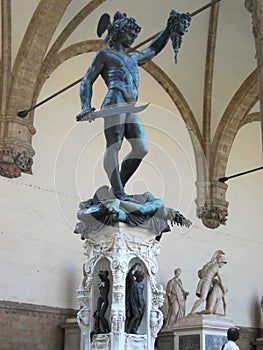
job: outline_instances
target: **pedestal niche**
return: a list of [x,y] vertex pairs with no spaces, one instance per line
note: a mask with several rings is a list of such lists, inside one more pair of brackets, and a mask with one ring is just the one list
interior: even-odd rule
[[[86,260],[83,269],[83,280],[77,292],[77,298],[80,308],[77,318],[81,333],[81,350],[100,349],[110,350],[128,349],[142,349],[153,350],[154,342],[163,322],[163,316],[159,308],[163,305],[164,293],[162,286],[157,286],[155,278],[158,268],[156,257],[160,251],[160,246],[151,232],[140,228],[133,228],[123,223],[119,223],[112,227],[107,227],[84,241],[84,253]],[[142,299],[145,303],[143,315],[135,334],[134,330],[127,333],[127,297],[132,290],[127,290],[127,275],[137,270],[143,272],[143,277]],[[108,306],[104,315],[109,327],[107,332],[107,326],[98,323],[97,312],[98,298],[100,297],[99,276],[100,271],[106,271],[108,287]]]
[[234,326],[233,322],[228,318],[226,316],[216,315],[195,314],[180,318],[177,323],[173,328],[162,330],[159,336],[159,342],[160,350],[216,350],[220,349],[222,345],[226,343],[227,339],[226,337],[227,329]]

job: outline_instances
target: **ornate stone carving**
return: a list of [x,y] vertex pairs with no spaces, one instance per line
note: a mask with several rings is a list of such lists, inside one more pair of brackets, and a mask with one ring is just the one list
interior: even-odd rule
[[225,225],[226,223],[228,214],[227,209],[223,208],[213,207],[215,208],[209,208],[205,206],[206,207],[200,208],[199,207],[197,214],[198,218],[200,218],[205,226],[209,228],[214,229],[220,226],[221,225]]
[[110,339],[108,335],[104,334],[94,335],[94,340],[92,344],[91,349],[98,350],[98,349],[109,350],[111,348],[110,345]]
[[221,225],[225,225],[227,220],[228,212],[228,203],[225,199],[225,196],[227,188],[227,184],[216,181],[199,181],[196,183],[198,195],[197,206],[197,217],[201,219],[204,225],[209,228],[214,229]]
[[77,317],[77,321],[80,328],[84,334],[86,334],[90,331],[89,330],[91,315],[91,310],[87,307],[82,307],[80,311],[78,312]]
[[155,338],[157,337],[158,333],[162,327],[163,323],[163,316],[162,312],[158,309],[151,309],[150,314],[150,328],[152,337]]
[[139,335],[141,336],[135,335],[130,334],[126,336],[126,348],[124,349],[131,350],[146,350],[147,348],[147,340],[145,335]]
[[[110,349],[142,349],[153,348],[154,341],[163,323],[163,316],[160,308],[164,300],[164,291],[162,287],[157,285],[155,279],[155,275],[158,269],[156,258],[160,250],[160,245],[154,238],[154,234],[146,230],[135,229],[123,224],[113,227],[106,227],[98,234],[94,235],[93,239],[87,239],[84,244],[84,253],[87,259],[84,265],[83,274],[83,278],[77,293],[77,298],[80,308],[77,319],[86,346],[84,350],[99,349],[110,344]],[[125,333],[126,309],[126,276],[131,267],[138,262],[137,269],[144,271],[144,288],[143,290],[146,307],[142,318],[136,330],[138,334]],[[110,279],[109,308],[105,315],[111,327],[110,332],[105,334],[91,333],[94,328],[94,319],[92,316],[96,308],[97,295],[96,297],[97,284],[94,275],[94,273],[96,277],[98,270],[109,270],[108,278]],[[92,342],[87,341],[91,336]]]
[[21,174],[21,172],[32,174],[32,167],[33,161],[31,156],[25,151],[16,151],[12,148],[11,147],[0,151],[0,175],[6,177],[10,178],[19,177]]
[[209,262],[208,262],[200,269],[198,271],[199,282],[198,282],[196,290],[196,295],[199,299],[195,301],[190,314],[194,314],[202,303],[206,302],[205,309],[201,313],[207,314],[211,314],[216,313],[219,302],[221,300],[223,301],[224,315],[226,314],[226,301],[224,296],[228,290],[224,285],[221,275],[221,269],[227,262],[225,257],[225,253],[221,250],[216,250]]
[[119,334],[122,332],[124,332],[125,319],[125,315],[123,311],[123,310],[117,308],[112,310],[111,318],[112,326],[112,332],[118,334]]
[[36,131],[34,127],[30,124],[17,118],[10,116],[6,117],[0,116],[0,125],[5,131],[0,139],[0,175],[9,178],[13,178],[21,176],[21,172],[32,174],[33,157],[35,153],[31,145],[31,140],[32,136]]

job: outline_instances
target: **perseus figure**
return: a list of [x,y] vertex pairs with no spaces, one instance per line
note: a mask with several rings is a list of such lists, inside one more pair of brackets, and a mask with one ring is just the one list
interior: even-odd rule
[[[161,51],[166,45],[170,37],[173,43],[174,48],[176,47],[176,55],[181,43],[181,38],[188,30],[190,24],[191,16],[189,13],[181,14],[172,10],[165,29],[159,33],[147,48],[139,52],[133,52],[127,51],[136,39],[141,29],[134,18],[130,18],[124,13],[116,12],[112,23],[108,14],[104,14],[101,18],[98,25],[98,35],[101,36],[107,29],[108,33],[104,41],[109,43],[110,48],[99,50],[96,55],[91,65],[88,69],[81,83],[80,90],[80,95],[82,111],[77,117],[77,121],[92,120],[92,113],[95,111],[91,104],[93,89],[93,84],[100,75],[103,79],[108,89],[108,90],[101,107],[103,109],[114,106],[120,106],[124,104],[135,104],[138,98],[139,76],[139,67],[149,61]],[[116,112],[115,114],[104,118],[104,133],[106,140],[106,149],[104,157],[104,167],[111,185],[111,189],[117,199],[127,200],[131,197],[125,193],[124,188],[127,182],[138,168],[148,151],[148,143],[144,127],[137,114],[135,113]],[[131,146],[131,150],[119,166],[119,153],[125,137]]]

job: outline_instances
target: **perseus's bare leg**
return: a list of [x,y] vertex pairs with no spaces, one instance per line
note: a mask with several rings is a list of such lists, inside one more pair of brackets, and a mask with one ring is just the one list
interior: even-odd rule
[[121,172],[120,170],[122,184],[125,185],[135,172],[148,152],[148,144],[146,135],[144,127],[142,123],[136,114],[128,114],[126,118],[125,131],[125,136],[127,140],[131,146],[131,150],[128,154],[124,159],[121,166]]
[[106,148],[104,156],[104,168],[106,172],[112,187],[113,192],[117,198],[122,199],[125,195],[119,169],[119,160],[118,156],[120,151],[124,136],[124,132],[125,128],[124,124],[125,122],[125,114],[105,118],[104,125],[104,132],[106,140]]

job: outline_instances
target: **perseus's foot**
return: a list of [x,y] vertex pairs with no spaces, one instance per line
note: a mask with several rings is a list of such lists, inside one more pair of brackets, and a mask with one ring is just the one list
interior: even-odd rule
[[120,194],[116,194],[114,193],[116,197],[117,198],[122,201],[127,201],[132,200],[133,196],[132,195],[128,195],[125,193]]
[[134,197],[131,195],[127,195],[123,190],[121,191],[114,191],[114,189],[111,189],[112,192],[116,198],[122,201],[127,201],[132,199]]

